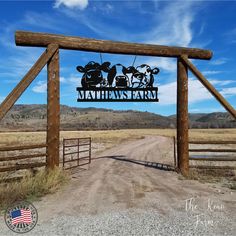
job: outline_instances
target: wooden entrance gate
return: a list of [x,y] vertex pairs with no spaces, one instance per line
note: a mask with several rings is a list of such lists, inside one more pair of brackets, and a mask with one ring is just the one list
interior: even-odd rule
[[64,169],[68,169],[80,166],[86,165],[91,163],[91,138],[71,138],[69,139],[63,139],[63,167]]
[[46,64],[48,72],[47,95],[48,100],[47,105],[47,154],[46,163],[47,167],[52,168],[59,165],[60,119],[60,91],[59,87],[60,83],[59,76],[59,49],[77,50],[104,53],[149,56],[177,58],[177,159],[178,170],[184,175],[188,175],[189,171],[189,145],[188,122],[188,71],[190,70],[197,78],[231,115],[236,119],[236,111],[202,74],[192,63],[189,59],[201,59],[208,60],[212,58],[212,51],[195,48],[173,47],[168,46],[121,42],[67,36],[61,35],[40,33],[21,31],[16,31],[15,38],[16,45],[22,46],[41,47],[46,47],[45,51],[25,76],[0,105],[0,120],[2,119],[26,89],[32,82],[43,68]]

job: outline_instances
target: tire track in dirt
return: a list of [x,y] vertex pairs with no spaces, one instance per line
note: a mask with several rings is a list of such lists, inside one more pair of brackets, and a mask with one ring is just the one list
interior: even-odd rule
[[[205,184],[202,184],[196,181],[182,180],[178,180],[178,174],[171,171],[167,171],[145,166],[142,161],[161,163],[173,163],[173,147],[172,138],[149,136],[141,140],[127,142],[104,152],[92,160],[92,163],[88,169],[84,171],[79,170],[72,176],[74,177],[70,183],[57,193],[44,197],[42,201],[35,204],[41,215],[42,222],[52,218],[55,215],[66,215],[89,214],[96,214],[109,211],[133,208],[145,209],[150,208],[154,208],[164,215],[168,214],[173,210],[180,211],[184,211],[184,200],[196,196],[219,198],[221,200],[228,200],[234,197],[227,194],[223,195],[217,194],[214,189]],[[139,163],[133,163],[134,159]]]

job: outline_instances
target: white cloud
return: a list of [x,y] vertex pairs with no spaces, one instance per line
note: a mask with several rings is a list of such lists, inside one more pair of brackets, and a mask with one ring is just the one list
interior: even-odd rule
[[220,58],[218,59],[217,59],[210,61],[210,64],[213,65],[220,65],[224,64],[229,60],[226,58]]
[[[60,83],[63,84],[67,85],[78,86],[81,80],[81,78],[74,75],[70,75],[70,76],[66,78],[66,77],[61,76],[60,79]],[[47,83],[48,82],[44,81],[41,80],[36,83],[36,85],[32,88],[32,92],[33,91],[37,93],[46,93],[47,91]]]
[[78,86],[79,85],[81,81],[81,77],[80,77],[76,75],[72,74],[67,77],[61,76],[60,78],[60,82],[66,85]]
[[34,12],[27,12],[24,17],[24,18],[20,24],[26,24],[28,25],[37,27],[51,30],[56,31],[60,31],[61,33],[64,29],[65,25],[63,21],[57,18],[53,17],[49,14],[41,12],[40,13]]
[[[189,105],[206,100],[213,99],[215,98],[208,91],[199,81],[192,78],[189,78],[188,93],[189,97],[188,98]],[[177,84],[176,82],[172,82],[162,85],[160,85],[158,89],[159,90],[159,94],[160,104],[167,105],[176,104],[177,90]],[[229,88],[224,88],[219,91],[222,95],[226,97],[229,96],[236,96],[236,87],[233,87]],[[228,80],[224,81],[218,80],[208,80],[213,84],[218,85],[223,86],[221,85],[226,85],[234,82],[235,81]]]
[[223,88],[221,92],[223,94],[221,95],[228,96],[236,96],[236,87],[233,87],[229,88]]
[[88,0],[56,0],[54,6],[55,8],[59,8],[62,5],[66,6],[68,8],[72,9],[77,8],[81,10],[85,9],[88,5]]
[[177,59],[165,58],[161,57],[163,58],[158,58],[146,61],[145,63],[146,63],[152,67],[157,67],[165,71],[170,72],[176,72],[177,67],[176,60]]
[[62,83],[66,83],[66,81],[65,77],[60,77],[60,82]]
[[[200,5],[198,1],[190,1],[186,2],[180,1],[166,1],[166,3],[161,10],[161,14],[156,14],[160,9],[155,8],[150,13],[148,21],[152,28],[149,27],[149,30],[144,30],[131,34],[128,27],[121,27],[118,25],[112,25],[106,20],[106,21],[96,17],[96,14],[92,14],[88,12],[85,12],[78,15],[77,13],[69,9],[62,9],[62,12],[73,19],[82,23],[97,34],[101,36],[108,35],[110,39],[125,41],[141,42],[148,43],[164,45],[170,45],[189,46],[192,40],[193,36],[191,25],[194,20],[195,15],[198,11],[198,6]],[[128,7],[130,3],[131,5],[137,7],[134,3],[129,1],[125,1]],[[119,16],[117,13],[115,17],[122,17],[121,12]],[[134,20],[133,27],[138,27]],[[130,21],[128,25],[131,25]]]
[[222,80],[212,79],[208,79],[208,81],[215,85],[223,86],[234,83],[236,82],[233,80]]
[[47,91],[47,82],[43,81],[38,81],[36,85],[32,88],[32,91],[38,93],[46,93]]
[[220,107],[218,108],[190,108],[189,111],[191,113],[205,113],[220,112],[224,112],[225,110],[224,108]]
[[[212,96],[202,84],[198,81],[190,78],[189,81],[189,92],[188,90],[189,96],[189,104],[190,104],[213,98]],[[159,89],[159,94],[160,104],[167,105],[176,104],[177,88],[177,83],[175,82],[171,82],[171,83],[160,85],[158,91]]]
[[191,24],[194,19],[193,9],[195,5],[193,1],[185,2],[175,1],[177,2],[172,2],[167,5],[158,16],[157,21],[157,26],[154,27],[148,35],[153,40],[147,40],[148,43],[151,43],[163,45],[174,45],[189,46],[192,40],[192,35]]
[[209,70],[205,71],[202,71],[202,74],[206,76],[207,75],[213,75],[218,74],[223,72],[223,71]]

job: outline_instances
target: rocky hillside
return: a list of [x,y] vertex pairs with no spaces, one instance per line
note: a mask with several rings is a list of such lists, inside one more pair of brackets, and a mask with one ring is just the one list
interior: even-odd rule
[[[98,129],[116,129],[139,128],[175,128],[176,124],[176,115],[168,116],[168,117],[148,112],[133,111],[133,110],[120,111],[108,109],[86,108],[78,108],[61,105],[61,130],[75,130]],[[15,105],[8,113],[6,117],[0,122],[0,131],[9,130],[23,130],[27,131],[46,130],[46,105]],[[206,114],[189,114],[190,122],[190,128],[231,128],[236,127],[236,122],[232,120],[232,119],[228,113],[214,113]]]

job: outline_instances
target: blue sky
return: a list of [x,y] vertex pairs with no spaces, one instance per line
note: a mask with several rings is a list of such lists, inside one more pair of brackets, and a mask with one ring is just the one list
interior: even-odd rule
[[[209,61],[193,60],[193,62],[234,107],[236,106],[236,1],[130,1],[62,0],[54,1],[0,1],[0,100],[1,102],[27,72],[44,50],[44,48],[16,47],[14,40],[14,31],[19,30],[24,30],[53,33],[110,40],[125,41],[177,46],[206,48],[213,51],[213,58]],[[156,77],[156,81],[159,88],[159,103],[77,103],[76,87],[80,85],[81,74],[76,71],[76,65],[84,65],[91,60],[100,62],[100,54],[94,53],[60,50],[61,104],[79,107],[99,107],[117,109],[131,109],[152,112],[165,115],[175,114],[176,110],[176,59],[137,56],[135,65],[146,63],[159,67],[161,71]],[[206,112],[225,111],[221,106],[190,72],[189,77],[189,112]],[[17,102],[19,104],[46,104],[46,67],[40,74]],[[103,61],[110,61],[114,63],[121,63],[127,66],[132,65],[135,56],[102,54]]]

